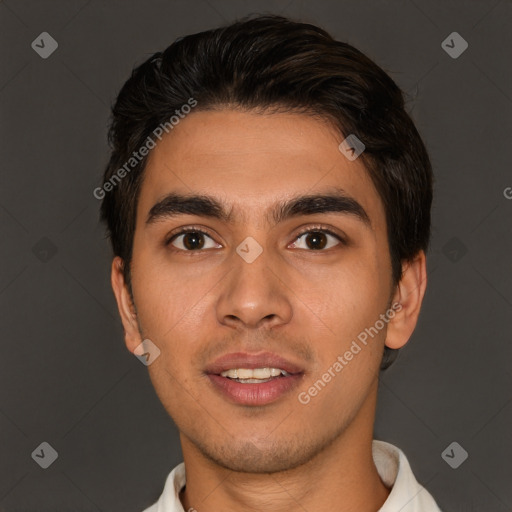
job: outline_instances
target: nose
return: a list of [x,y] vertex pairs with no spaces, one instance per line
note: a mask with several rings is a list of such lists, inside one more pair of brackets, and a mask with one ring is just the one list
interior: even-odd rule
[[269,261],[265,250],[255,261],[249,263],[243,260],[238,254],[233,253],[233,265],[231,270],[220,284],[221,289],[216,306],[218,321],[222,324],[233,327],[257,328],[262,327],[273,327],[288,323],[293,315],[293,311],[289,296],[290,290],[280,278],[279,269]]

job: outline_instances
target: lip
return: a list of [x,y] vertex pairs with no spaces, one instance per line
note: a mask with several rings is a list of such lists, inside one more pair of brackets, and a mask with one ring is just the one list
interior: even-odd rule
[[220,357],[207,366],[204,370],[206,374],[211,374],[220,375],[221,372],[231,369],[240,368],[252,369],[261,368],[276,368],[284,370],[288,373],[293,374],[303,373],[305,370],[298,365],[276,354],[267,352],[256,354],[238,352],[236,353],[230,353]]
[[298,386],[302,378],[302,374],[295,374],[288,376],[277,377],[267,382],[243,384],[229,378],[214,374],[208,374],[208,378],[215,388],[223,396],[238,405],[261,406],[274,402]]
[[[298,386],[304,374],[304,369],[297,364],[291,362],[276,354],[270,353],[253,354],[245,353],[231,353],[220,357],[207,367],[205,372],[216,390],[225,398],[238,405],[262,406],[274,402]],[[227,377],[221,377],[220,372],[236,368],[244,368],[248,369],[263,368],[280,368],[291,375],[276,377],[267,382],[243,384]]]

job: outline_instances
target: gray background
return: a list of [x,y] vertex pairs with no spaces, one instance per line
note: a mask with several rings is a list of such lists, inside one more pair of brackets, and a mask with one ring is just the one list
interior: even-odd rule
[[[207,29],[253,12],[280,13],[323,26],[337,38],[355,45],[382,66],[410,96],[409,107],[431,155],[436,177],[432,247],[428,256],[429,284],[418,328],[393,367],[382,376],[375,436],[398,445],[407,455],[418,480],[430,490],[444,511],[512,511],[511,372],[512,333],[511,223],[512,203],[503,192],[511,186],[512,74],[510,69],[512,6],[510,1],[171,1],[41,1],[5,0],[0,3],[1,34],[0,39],[1,174],[0,189],[0,304],[2,356],[0,360],[0,510],[11,512],[140,511],[158,498],[169,470],[182,459],[176,429],[154,393],[145,367],[126,350],[109,280],[110,250],[98,221],[99,202],[92,195],[107,161],[106,132],[110,105],[134,66],[181,35]],[[48,59],[42,59],[30,46],[42,31],[50,33],[60,46]],[[455,30],[470,44],[460,58],[452,59],[440,45]],[[30,455],[45,440],[58,452],[58,459],[44,471]],[[470,454],[458,469],[452,469],[440,455],[455,440]]]

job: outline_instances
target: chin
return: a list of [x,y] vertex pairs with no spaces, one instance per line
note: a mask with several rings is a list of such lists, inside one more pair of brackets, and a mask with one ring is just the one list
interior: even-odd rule
[[304,464],[313,458],[321,448],[312,446],[306,447],[303,439],[292,445],[290,438],[282,442],[274,440],[265,447],[258,447],[255,443],[246,440],[220,446],[200,446],[196,445],[203,455],[217,465],[226,469],[240,473],[265,474],[278,473],[293,469]]

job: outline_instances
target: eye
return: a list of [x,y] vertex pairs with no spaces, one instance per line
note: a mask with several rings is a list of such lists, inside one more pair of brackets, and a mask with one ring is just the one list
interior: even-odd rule
[[179,233],[174,234],[166,243],[166,245],[171,245],[179,250],[191,252],[192,251],[196,251],[204,249],[218,248],[222,247],[214,241],[205,231],[195,228],[182,229]]
[[311,229],[302,233],[297,237],[295,242],[290,247],[301,249],[320,250],[329,249],[345,241],[341,237],[327,229],[315,229]]
[[[166,245],[171,245],[178,250],[188,252],[195,252],[206,249],[221,248],[222,246],[216,243],[208,233],[201,229],[190,227],[192,228],[185,228],[174,234],[166,241]],[[290,246],[293,248],[319,251],[331,248],[340,244],[345,244],[345,241],[340,236],[328,229],[322,228],[312,228],[299,234],[295,240]]]

